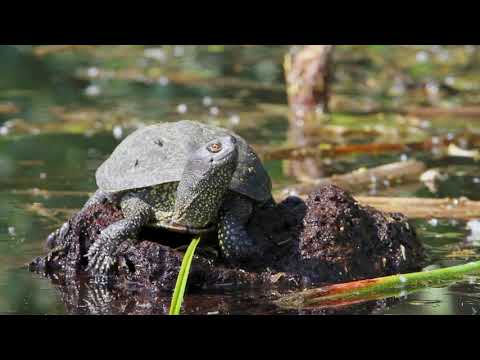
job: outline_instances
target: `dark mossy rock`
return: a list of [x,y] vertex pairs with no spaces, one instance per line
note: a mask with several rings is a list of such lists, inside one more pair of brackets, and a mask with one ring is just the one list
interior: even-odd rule
[[[189,237],[162,231],[145,230],[140,235],[140,241],[136,243],[130,242],[124,242],[119,248],[116,256],[117,261],[111,272],[110,282],[119,283],[125,282],[152,286],[165,290],[173,290],[184,253],[174,247],[184,248],[188,243]],[[87,275],[85,269],[87,265],[86,254],[90,245],[96,240],[102,229],[123,218],[120,210],[109,203],[105,203],[88,208],[78,213],[69,220],[68,230],[64,237],[58,237],[56,244],[46,244],[50,251],[46,256],[37,258],[30,263],[30,270],[44,273],[48,275],[53,274],[69,277]],[[190,273],[189,282],[191,288],[204,288],[221,286],[226,284],[237,286],[244,284],[252,285],[261,284],[268,281],[269,272],[250,272],[223,265],[216,255],[199,248],[192,264]],[[208,244],[210,239],[204,240]]]
[[[287,198],[276,206],[257,210],[248,226],[248,230],[258,241],[258,249],[261,256],[244,263],[228,263],[219,255],[214,234],[203,238],[194,258],[189,278],[189,294],[199,294],[203,291],[253,288],[257,289],[256,297],[278,291],[297,289],[301,287],[369,278],[419,270],[424,258],[422,245],[418,240],[414,230],[402,214],[383,213],[375,209],[358,204],[349,193],[335,186],[327,185],[319,188],[311,194],[305,202],[295,197]],[[121,298],[119,291],[127,290],[130,295],[169,293],[174,287],[184,251],[191,237],[157,230],[145,229],[139,236],[141,240],[137,243],[125,242],[118,248],[116,265],[112,268],[107,287]],[[30,270],[56,277],[56,281],[63,289],[78,288],[67,284],[76,284],[78,277],[93,278],[85,272],[86,262],[85,254],[102,229],[122,218],[121,210],[108,203],[91,207],[78,213],[69,220],[68,226],[55,244],[48,244],[51,250],[46,256],[35,259],[30,265]]]
[[322,187],[311,193],[306,202],[307,211],[304,217],[302,230],[299,236],[299,257],[303,266],[303,272],[308,275],[314,283],[321,281],[331,282],[356,280],[419,270],[424,258],[424,250],[422,244],[417,238],[415,230],[404,215],[399,213],[384,213],[368,206],[361,206],[347,191],[332,185]]

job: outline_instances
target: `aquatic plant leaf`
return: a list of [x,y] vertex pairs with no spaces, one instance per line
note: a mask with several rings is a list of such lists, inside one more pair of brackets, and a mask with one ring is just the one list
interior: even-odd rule
[[180,269],[177,279],[176,284],[173,295],[170,308],[169,315],[179,315],[181,310],[181,306],[183,302],[184,295],[188,279],[190,268],[195,250],[200,240],[200,237],[196,237],[198,238],[193,239],[184,255]]
[[297,309],[306,308],[313,308],[336,307],[358,303],[370,300],[379,299],[395,296],[404,293],[426,287],[430,287],[438,285],[445,285],[449,282],[461,279],[464,275],[480,273],[480,261],[475,261],[461,265],[426,271],[382,277],[326,286],[287,295],[276,301],[277,305],[283,308],[293,308]]

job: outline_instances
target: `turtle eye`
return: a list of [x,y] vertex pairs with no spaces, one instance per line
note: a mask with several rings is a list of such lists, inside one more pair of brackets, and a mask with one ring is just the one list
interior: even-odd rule
[[207,147],[207,150],[213,153],[217,153],[222,150],[222,146],[221,143],[213,143]]

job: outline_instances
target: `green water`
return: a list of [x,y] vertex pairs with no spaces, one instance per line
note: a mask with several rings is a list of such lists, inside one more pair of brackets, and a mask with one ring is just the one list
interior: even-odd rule
[[[0,313],[55,314],[70,313],[51,281],[25,271],[23,265],[42,253],[45,237],[85,202],[89,193],[95,190],[94,171],[126,135],[139,126],[155,122],[192,119],[231,128],[254,144],[274,146],[285,143],[288,125],[282,68],[285,46],[101,46],[36,56],[30,46],[0,46],[0,192]],[[395,115],[378,116],[350,115],[352,107],[373,103],[386,108],[415,104],[442,106],[474,103],[480,94],[480,86],[475,81],[479,76],[480,63],[474,47],[366,47],[344,46],[336,49],[333,93],[340,98],[352,100],[353,104],[335,108],[330,125],[340,125],[352,128],[376,126],[398,130],[404,126],[395,121]],[[431,266],[448,266],[475,259],[480,253],[480,233],[476,221],[432,220],[415,220],[419,235],[426,245]],[[480,280],[469,278],[448,287],[426,289],[404,297],[378,313],[397,314],[476,314],[480,312]],[[471,159],[446,157],[439,160],[433,153],[408,154],[426,161],[450,175],[434,193],[420,182],[379,190],[374,194],[391,196],[456,197],[464,196],[480,201],[480,176],[478,163]],[[424,124],[395,140],[412,141],[440,134],[480,131],[480,122],[469,119],[446,119],[434,122],[425,117]],[[326,175],[350,171],[363,166],[374,166],[396,161],[402,157],[402,152],[384,155],[360,155],[337,158],[325,165]],[[270,161],[265,164],[273,180],[276,190],[296,181],[283,175],[281,161]],[[263,313],[263,305],[251,302],[237,305],[238,313]],[[470,249],[470,257],[454,258],[450,254],[459,247]],[[434,91],[426,92],[417,89],[409,83],[427,82]],[[371,138],[344,139],[336,142],[369,142]],[[15,104],[16,111],[1,111],[1,104]]]

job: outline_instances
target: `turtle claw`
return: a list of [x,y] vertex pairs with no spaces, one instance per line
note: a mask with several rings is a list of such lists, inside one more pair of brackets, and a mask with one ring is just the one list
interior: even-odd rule
[[149,221],[151,217],[151,208],[139,199],[129,198],[130,204],[136,212],[130,217],[116,222],[103,229],[100,234],[88,250],[86,256],[89,260],[86,270],[96,274],[107,274],[112,266],[116,261],[115,255],[117,254],[117,250],[121,243],[129,239],[132,235],[135,236],[139,229]]
[[53,249],[57,246],[59,245],[59,239],[60,241],[64,239],[68,232],[70,228],[70,224],[68,220],[59,228],[53,232],[47,237],[46,244],[46,248],[49,249]]
[[86,271],[92,271],[97,274],[107,274],[111,267],[114,265],[115,261],[114,257],[113,257],[115,250],[112,242],[106,241],[100,237],[92,245],[85,256],[89,258],[89,262]]
[[46,247],[47,249],[51,249],[55,248],[56,240],[57,239],[59,230],[57,228],[57,230],[51,233],[47,238],[46,243]]
[[70,225],[69,220],[62,225],[62,226],[59,231],[59,237],[61,238],[65,237],[70,228]]

